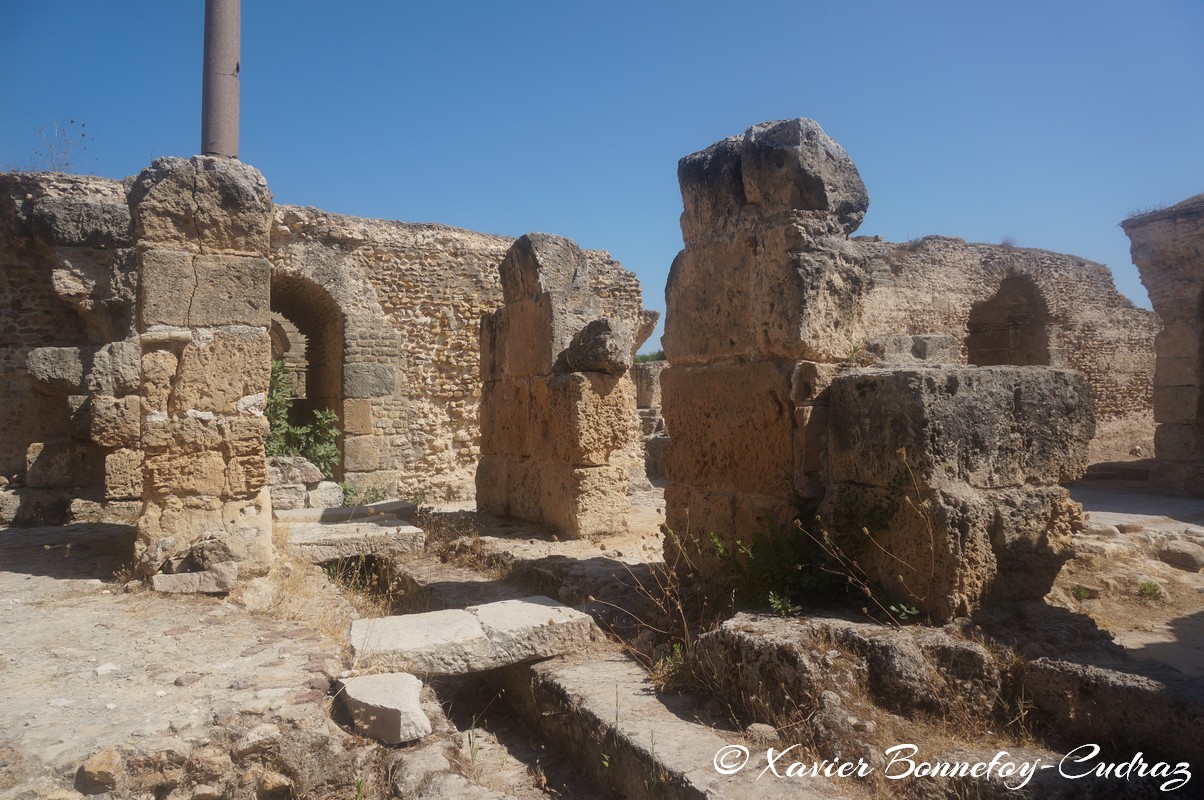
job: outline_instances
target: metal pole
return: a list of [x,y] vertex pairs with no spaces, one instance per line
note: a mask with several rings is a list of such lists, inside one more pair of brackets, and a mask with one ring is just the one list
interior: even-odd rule
[[205,0],[205,14],[201,146],[201,154],[233,158],[238,158],[239,116],[240,4],[240,0]]

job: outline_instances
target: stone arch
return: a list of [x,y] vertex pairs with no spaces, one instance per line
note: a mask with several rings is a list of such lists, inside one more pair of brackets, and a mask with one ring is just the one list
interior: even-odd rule
[[1023,366],[1032,365],[1051,366],[1050,318],[1047,303],[1033,279],[1024,275],[1013,275],[1004,278],[993,296],[972,306],[969,314],[966,347],[969,363],[978,366],[1004,365]]
[[[338,415],[340,432],[343,428],[344,316],[338,305],[324,288],[304,277],[273,272],[271,283],[271,311],[285,320],[280,332],[286,339],[290,326],[300,335],[290,340],[288,349],[291,353],[300,342],[304,343],[304,375],[303,386],[297,387],[294,409],[295,421],[308,421],[318,409],[332,410]],[[340,461],[335,478],[342,479],[342,444],[340,440]]]

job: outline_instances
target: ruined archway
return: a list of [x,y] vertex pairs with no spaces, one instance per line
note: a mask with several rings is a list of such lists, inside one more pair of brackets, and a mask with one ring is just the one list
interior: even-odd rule
[[1051,364],[1050,345],[1048,328],[1049,318],[1047,306],[1033,279],[1017,275],[1004,278],[994,296],[972,306],[969,317],[966,346],[969,363],[978,366],[1006,365],[1023,366],[1035,365],[1046,366]]
[[[271,309],[273,316],[273,358],[279,352],[294,383],[293,423],[299,424],[307,423],[318,409],[333,410],[339,419],[339,430],[343,429],[343,405],[344,317],[338,306],[324,289],[306,278],[274,273],[271,282]],[[342,479],[342,444],[340,440],[340,459],[335,472],[336,479]]]

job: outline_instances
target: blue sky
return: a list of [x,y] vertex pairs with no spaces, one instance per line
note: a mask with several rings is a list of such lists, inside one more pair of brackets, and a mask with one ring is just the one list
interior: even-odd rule
[[[241,157],[264,172],[277,200],[351,214],[419,222],[432,221],[511,236],[537,230],[567,235],[586,247],[608,249],[643,280],[646,306],[663,310],[663,287],[670,262],[681,245],[676,160],[762,120],[812,116],[851,154],[869,189],[872,204],[860,232],[899,242],[933,233],[1070,252],[1112,266],[1122,293],[1149,307],[1118,222],[1137,209],[1179,201],[1204,190],[1204,4],[1198,0],[993,2],[657,2],[455,2],[247,0],[243,5]],[[198,150],[203,0],[0,0],[0,164],[29,160],[41,125],[75,118],[93,136],[76,169],[117,178],[136,173],[156,156],[193,154]]]

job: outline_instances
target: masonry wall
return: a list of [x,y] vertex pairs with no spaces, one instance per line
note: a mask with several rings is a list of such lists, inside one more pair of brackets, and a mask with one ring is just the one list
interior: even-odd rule
[[930,236],[911,243],[893,244],[861,236],[853,241],[865,256],[869,282],[860,323],[867,341],[890,334],[947,334],[962,342],[961,361],[966,361],[970,316],[975,306],[993,298],[1006,278],[1031,284],[1045,307],[1044,333],[1051,356],[1046,365],[1077,370],[1087,377],[1097,422],[1097,433],[1090,446],[1091,461],[1127,458],[1136,446],[1149,456],[1153,451],[1154,340],[1162,326],[1156,314],[1136,307],[1117,291],[1108,267],[1076,257],[1042,250],[985,244],[969,244],[957,238]]

